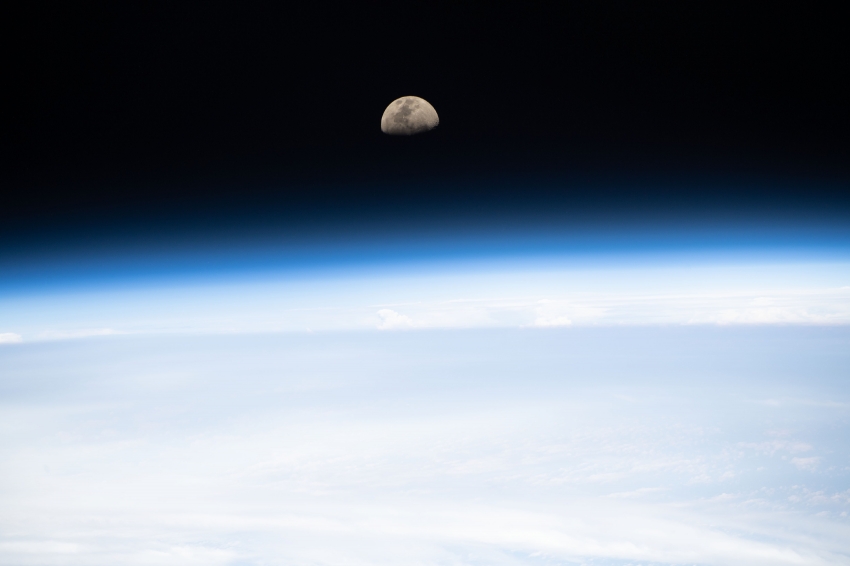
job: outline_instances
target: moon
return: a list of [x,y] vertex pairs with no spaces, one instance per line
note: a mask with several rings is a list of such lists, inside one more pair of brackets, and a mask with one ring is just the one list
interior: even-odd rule
[[403,96],[393,101],[384,111],[381,121],[381,128],[384,133],[391,135],[412,135],[428,131],[436,127],[439,123],[439,118],[436,111],[430,103],[420,97],[412,96]]

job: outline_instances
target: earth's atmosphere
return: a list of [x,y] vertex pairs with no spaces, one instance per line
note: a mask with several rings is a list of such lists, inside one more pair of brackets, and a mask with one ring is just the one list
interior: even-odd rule
[[296,276],[276,274],[101,285],[7,292],[2,302],[5,345],[0,346],[0,562],[11,564],[668,564],[809,565],[850,564],[850,399],[846,385],[850,356],[848,263],[834,255],[828,262],[650,259],[588,263],[563,261],[505,262],[470,268],[448,263]]
[[[434,2],[355,3],[279,2],[131,3],[3,3],[4,100],[0,121],[0,564],[14,566],[581,566],[850,566],[850,80],[850,36],[842,3]],[[432,103],[440,126],[413,136],[385,135],[378,124],[388,104],[410,94]]]

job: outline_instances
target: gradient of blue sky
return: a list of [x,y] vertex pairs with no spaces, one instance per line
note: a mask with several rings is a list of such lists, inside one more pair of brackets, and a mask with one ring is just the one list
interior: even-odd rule
[[[6,118],[0,136],[0,315],[0,564],[189,564],[318,566],[607,565],[850,565],[850,476],[848,372],[850,349],[850,116],[840,72],[850,51],[842,13],[794,4],[765,7],[578,3],[382,7],[279,2],[265,6],[217,2],[197,7],[34,5],[11,11]],[[385,104],[406,93],[424,97],[440,112],[441,126],[422,136],[386,137],[377,126]]]
[[714,252],[595,255],[582,258],[562,255],[411,262],[296,272],[277,270],[200,274],[196,276],[114,281],[4,293],[0,298],[0,331],[12,339],[36,340],[106,333],[199,333],[426,328],[449,328],[648,324],[850,324],[850,262],[836,252],[804,261],[798,253],[735,253],[723,250]]
[[843,226],[810,224],[653,227],[520,228],[389,234],[355,232],[303,239],[170,237],[49,247],[4,259],[10,268],[0,287],[0,470],[0,560],[18,564],[399,564],[713,564],[850,564],[850,455],[845,442],[850,404],[846,384],[850,343],[850,255]]
[[6,288],[0,297],[2,476],[0,558],[15,564],[167,563],[172,564],[551,564],[850,564],[850,458],[845,439],[850,405],[846,385],[850,336],[850,263],[841,247],[675,246],[579,253],[513,253],[333,262],[285,269],[279,261],[244,269],[149,270],[149,277],[126,274]]

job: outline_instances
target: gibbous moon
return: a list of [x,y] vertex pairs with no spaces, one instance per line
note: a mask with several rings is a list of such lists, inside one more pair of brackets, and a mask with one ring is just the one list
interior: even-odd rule
[[384,111],[381,121],[381,128],[384,133],[391,135],[412,135],[431,130],[439,124],[439,119],[436,111],[430,103],[423,99],[415,96],[404,96],[393,101]]

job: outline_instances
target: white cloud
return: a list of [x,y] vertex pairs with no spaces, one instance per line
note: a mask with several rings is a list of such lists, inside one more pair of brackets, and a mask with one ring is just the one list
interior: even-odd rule
[[850,294],[845,287],[820,289],[794,289],[783,291],[777,291],[768,296],[742,293],[713,296],[707,295],[702,299],[703,305],[696,304],[689,323],[728,325],[796,324],[813,325],[846,324],[850,323]]
[[538,301],[535,311],[536,316],[533,323],[527,326],[539,327],[543,328],[548,327],[560,327],[572,325],[572,321],[565,311],[569,310],[569,305],[565,305],[546,299]]
[[58,340],[73,339],[100,336],[105,336],[123,334],[123,332],[110,328],[84,328],[86,329],[62,330],[51,330],[40,332],[37,336],[37,340]]
[[408,317],[390,309],[380,309],[377,314],[382,320],[377,329],[385,330],[408,329],[413,327],[413,321]]
[[807,443],[793,440],[785,440],[777,439],[775,440],[757,443],[748,443],[742,442],[737,444],[742,448],[746,448],[753,449],[760,453],[772,456],[779,452],[787,452],[793,454],[804,452],[812,450],[812,446]]
[[821,459],[817,457],[809,457],[805,458],[795,457],[790,460],[798,469],[812,472],[816,470]]
[[[109,564],[370,564],[374,566],[488,563],[498,566],[529,566],[543,561],[587,564],[846,565],[850,525],[837,518],[850,504],[841,474],[818,476],[817,492],[782,487],[801,482],[796,467],[825,469],[843,458],[846,411],[800,405],[788,432],[764,432],[764,417],[776,408],[728,401],[751,389],[743,374],[695,393],[688,379],[654,381],[655,369],[628,362],[630,385],[606,378],[605,362],[613,350],[640,360],[669,349],[646,337],[646,349],[617,348],[615,332],[593,330],[598,342],[579,340],[539,355],[537,336],[513,332],[408,333],[403,340],[368,333],[229,338],[135,338],[42,345],[38,356],[6,356],[2,373],[28,389],[22,403],[6,402],[0,414],[0,459],[11,464],[0,468],[0,563],[103,566]],[[586,381],[560,379],[579,349],[600,362]],[[757,365],[773,355],[731,343],[742,333],[721,331],[729,341],[728,356]],[[684,379],[716,358],[714,341],[700,356],[690,356],[670,373]],[[809,436],[832,428],[837,455],[830,452],[829,437],[817,441],[823,457],[815,462]],[[382,319],[408,325],[397,310],[383,309]],[[56,396],[47,377],[77,393]],[[800,363],[824,355],[820,348],[803,355]]]
[[739,266],[712,265],[667,267],[611,266],[590,269],[554,268],[550,271],[533,271],[521,266],[463,270],[453,265],[439,266],[427,274],[404,271],[327,276],[308,279],[262,278],[225,282],[214,280],[183,285],[68,293],[48,296],[0,297],[3,324],[32,340],[49,340],[110,334],[118,328],[129,333],[220,333],[303,332],[305,327],[315,331],[420,328],[495,328],[654,325],[850,325],[850,263],[817,265]]
[[0,344],[22,343],[22,336],[16,333],[9,332],[7,333],[0,333]]
[[572,325],[572,321],[568,317],[564,316],[551,316],[549,317],[537,317],[534,322],[532,326],[539,327],[557,327],[568,326]]

